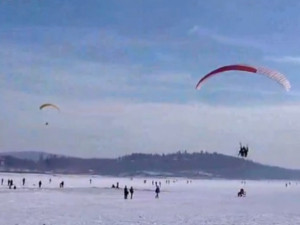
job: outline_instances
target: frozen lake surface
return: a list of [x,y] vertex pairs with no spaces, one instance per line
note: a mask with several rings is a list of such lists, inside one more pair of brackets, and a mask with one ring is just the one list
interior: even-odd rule
[[[284,181],[247,181],[245,185],[238,181],[208,180],[192,180],[192,183],[187,183],[187,179],[179,178],[173,183],[174,178],[170,178],[171,184],[166,184],[165,179],[149,178],[121,178],[94,176],[16,174],[0,173],[0,179],[4,177],[4,185],[0,187],[0,225],[94,225],[98,224],[117,225],[151,224],[164,225],[178,224],[193,225],[233,225],[282,224],[289,225],[300,224],[300,183],[292,182],[287,188]],[[125,200],[123,196],[123,185],[135,187],[134,199]],[[161,182],[161,191],[159,199],[155,199],[155,185],[151,185],[153,181]],[[243,187],[247,191],[247,198],[236,198],[237,191]],[[13,179],[17,187],[16,191],[7,188],[7,178]],[[113,189],[109,187],[118,181],[121,189]],[[66,186],[62,189],[59,188],[59,183],[63,180]],[[42,180],[42,189],[37,188],[38,180]],[[22,186],[22,177],[26,178],[25,187]],[[90,185],[89,178],[93,179]],[[143,180],[147,179],[146,185]],[[48,183],[51,177],[52,182]]]

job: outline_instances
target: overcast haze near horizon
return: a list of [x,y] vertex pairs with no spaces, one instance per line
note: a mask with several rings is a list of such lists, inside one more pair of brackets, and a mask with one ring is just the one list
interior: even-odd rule
[[[39,151],[84,157],[114,157],[134,152],[155,153],[166,153],[180,150],[217,152],[237,156],[240,141],[250,146],[250,158],[258,162],[300,169],[300,92],[300,80],[298,73],[300,66],[300,47],[299,43],[300,27],[300,2],[279,0],[245,1],[178,1],[149,0],[139,1],[66,1],[62,0],[40,1],[27,0],[9,1],[0,0],[0,123],[0,151]],[[202,76],[218,66],[236,63],[244,63],[274,68],[287,76],[292,86],[291,91],[287,92],[275,82],[262,76],[231,72],[211,79],[198,92],[194,87]],[[60,114],[54,110],[39,111],[39,105],[46,102],[56,103],[61,109]],[[44,125],[45,121],[49,121],[49,127]]]

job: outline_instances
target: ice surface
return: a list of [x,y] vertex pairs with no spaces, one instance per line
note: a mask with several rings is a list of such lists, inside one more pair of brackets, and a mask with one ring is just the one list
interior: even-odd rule
[[[174,224],[197,225],[205,224],[210,225],[253,225],[280,224],[289,225],[300,224],[300,186],[294,180],[289,187],[285,187],[285,181],[249,181],[244,185],[239,181],[209,180],[193,180],[192,183],[187,183],[187,179],[179,178],[173,183],[174,178],[170,178],[171,184],[165,184],[165,179],[149,178],[118,178],[112,177],[90,176],[19,174],[1,173],[0,177],[5,179],[4,185],[0,187],[0,225],[86,225],[103,224],[112,225],[117,224],[124,225],[145,224],[170,225]],[[123,189],[124,185],[135,187],[134,199],[123,199]],[[152,180],[162,183],[160,199],[155,199],[154,186]],[[7,189],[7,178],[13,179],[17,186],[17,190]],[[248,196],[244,198],[236,198],[237,191],[244,186]],[[121,189],[110,189],[111,185],[119,181]],[[66,188],[60,189],[59,183],[63,180]],[[22,177],[26,177],[26,185],[22,187]],[[37,186],[39,179],[43,184],[41,190]],[[53,179],[49,185],[49,178]],[[88,183],[91,177],[92,184]],[[145,185],[143,180],[148,179]]]

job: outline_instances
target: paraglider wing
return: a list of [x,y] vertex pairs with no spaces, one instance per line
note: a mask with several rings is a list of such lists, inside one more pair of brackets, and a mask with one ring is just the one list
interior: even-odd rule
[[261,67],[255,67],[247,65],[241,65],[237,64],[239,65],[230,65],[224,66],[212,71],[204,76],[204,77],[200,79],[196,86],[196,89],[200,89],[200,88],[205,81],[211,77],[223,72],[230,71],[241,71],[260,74],[264,75],[276,81],[285,88],[286,92],[287,90],[288,92],[291,87],[290,83],[284,75],[276,71],[267,68]]
[[58,110],[59,111],[60,111],[59,107],[55,105],[50,103],[47,103],[42,105],[38,108],[41,110],[44,108],[48,107],[52,107]]
[[270,78],[275,80],[281,85],[285,88],[286,91],[289,91],[291,87],[290,83],[286,77],[282,74],[278,72],[267,68],[261,67],[257,67],[257,71],[256,73],[268,76]]

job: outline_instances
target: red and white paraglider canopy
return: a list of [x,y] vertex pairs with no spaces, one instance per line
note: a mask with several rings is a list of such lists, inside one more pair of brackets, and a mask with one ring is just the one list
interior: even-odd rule
[[290,83],[286,77],[282,74],[277,71],[262,67],[256,67],[247,65],[238,64],[234,65],[230,65],[224,66],[212,71],[204,76],[203,79],[202,77],[196,86],[196,89],[200,89],[202,85],[205,81],[211,77],[223,72],[232,71],[241,71],[260,74],[264,75],[276,81],[285,88],[286,91],[289,91],[291,87]]

